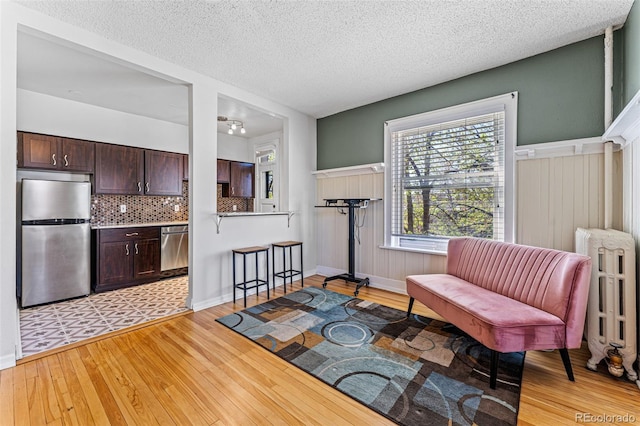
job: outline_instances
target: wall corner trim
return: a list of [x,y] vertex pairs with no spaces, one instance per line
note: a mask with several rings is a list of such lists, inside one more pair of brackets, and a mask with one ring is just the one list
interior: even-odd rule
[[624,148],[635,140],[640,138],[640,89],[625,107],[612,124],[608,128],[602,136],[602,141],[612,141],[620,145]]
[[319,179],[326,178],[348,176],[368,174],[382,173],[384,170],[384,163],[372,163],[370,164],[358,165],[339,168],[328,169],[315,171],[311,173]]

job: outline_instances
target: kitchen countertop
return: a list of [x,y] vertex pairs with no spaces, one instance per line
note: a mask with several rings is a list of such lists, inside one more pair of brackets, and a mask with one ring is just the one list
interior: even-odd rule
[[154,226],[158,227],[167,226],[181,226],[188,225],[188,221],[174,221],[170,222],[151,222],[143,223],[121,224],[114,224],[92,225],[90,229],[113,229],[120,228],[143,227],[149,227]]
[[233,211],[231,212],[216,212],[215,215],[224,217],[247,216],[258,216],[279,215],[287,215],[292,212],[284,211],[262,212],[249,212]]

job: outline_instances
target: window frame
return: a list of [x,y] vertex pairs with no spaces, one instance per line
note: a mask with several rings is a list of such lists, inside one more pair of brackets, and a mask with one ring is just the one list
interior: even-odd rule
[[[385,165],[384,180],[384,244],[383,248],[439,254],[446,254],[448,238],[426,238],[422,237],[414,239],[392,235],[392,201],[393,193],[392,134],[395,132],[442,123],[495,112],[504,111],[505,115],[504,168],[504,241],[515,242],[516,193],[515,195],[516,180],[514,152],[517,144],[517,114],[518,92],[511,92],[502,95],[400,118],[385,122],[384,137],[384,161]],[[409,245],[400,246],[401,240],[413,242]]]

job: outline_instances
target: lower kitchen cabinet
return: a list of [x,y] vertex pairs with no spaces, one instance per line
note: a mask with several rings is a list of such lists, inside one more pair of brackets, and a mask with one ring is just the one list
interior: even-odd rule
[[126,228],[99,229],[94,231],[95,240],[93,258],[94,262],[94,276],[93,291],[99,292],[132,286],[156,280],[160,275],[160,227],[134,227]]

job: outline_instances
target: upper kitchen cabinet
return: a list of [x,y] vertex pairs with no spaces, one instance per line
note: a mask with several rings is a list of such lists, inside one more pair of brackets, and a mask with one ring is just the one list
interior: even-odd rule
[[97,143],[96,149],[95,194],[114,194],[178,196],[182,195],[183,165],[183,158],[181,154],[116,145]]
[[183,180],[189,180],[189,158],[188,154],[183,154]]
[[144,194],[144,150],[139,148],[117,145],[97,143],[96,148],[95,175],[95,194],[113,194],[140,195]]
[[231,161],[229,164],[229,184],[222,186],[222,195],[225,197],[254,198],[255,165],[250,163]]
[[144,150],[145,166],[144,170],[145,178],[144,190],[146,195],[178,196],[182,195],[183,167],[183,154],[173,153],[151,150]]
[[23,168],[42,169],[75,172],[93,173],[95,160],[95,142],[37,134],[22,132],[18,132],[18,167]]
[[229,183],[230,179],[230,161],[222,159],[217,159],[217,183]]

